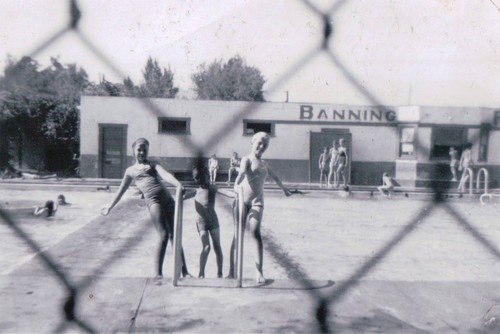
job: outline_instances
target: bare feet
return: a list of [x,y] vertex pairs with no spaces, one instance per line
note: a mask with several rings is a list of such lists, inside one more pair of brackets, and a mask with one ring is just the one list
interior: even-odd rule
[[256,283],[259,284],[263,284],[267,281],[266,280],[262,273],[261,272],[257,272],[256,277]]
[[156,276],[155,276],[154,280],[154,284],[157,285],[162,285],[163,281],[163,277],[162,275],[158,275]]
[[184,273],[182,275],[183,278],[193,278],[193,276],[188,272]]

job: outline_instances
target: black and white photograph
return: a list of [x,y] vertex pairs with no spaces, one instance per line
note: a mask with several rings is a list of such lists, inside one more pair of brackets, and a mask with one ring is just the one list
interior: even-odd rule
[[0,0],[0,333],[282,333],[487,334],[500,333],[500,14],[500,0],[272,0],[170,0]]

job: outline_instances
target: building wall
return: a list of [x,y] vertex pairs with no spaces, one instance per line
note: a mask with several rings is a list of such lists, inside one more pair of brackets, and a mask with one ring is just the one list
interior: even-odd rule
[[[141,136],[150,140],[150,156],[180,174],[182,170],[187,170],[198,154],[198,147],[203,149],[203,158],[207,159],[214,152],[220,160],[221,170],[226,170],[232,153],[236,151],[241,156],[247,155],[251,148],[251,136],[244,134],[243,120],[269,121],[274,124],[275,134],[264,157],[285,182],[309,182],[310,133],[338,129],[348,130],[352,135],[351,176],[352,184],[380,184],[380,176],[385,170],[394,173],[399,155],[399,124],[390,117],[402,114],[402,123],[418,125],[416,133],[419,146],[416,156],[418,177],[428,177],[431,169],[442,168],[445,178],[447,162],[430,160],[432,126],[438,124],[470,126],[468,133],[469,141],[478,137],[480,123],[493,121],[492,110],[481,108],[458,108],[402,107],[401,111],[385,109],[383,119],[369,119],[375,108],[359,106],[331,105],[303,105],[295,103],[258,103],[161,99],[146,99],[107,97],[83,97],[81,107],[81,176],[98,178],[99,124],[127,124],[127,161],[132,162],[132,142]],[[158,133],[158,117],[177,117],[190,118],[190,134],[178,135]],[[493,167],[500,163],[500,148],[495,143],[499,143],[500,133],[495,127],[490,133],[487,165]],[[473,148],[474,160],[478,155],[478,148],[476,144]],[[357,112],[361,119],[346,116]],[[345,120],[339,117],[340,112],[345,112]]]
[[472,125],[477,126],[483,121],[492,121],[491,111],[484,108],[453,107],[432,107],[426,106],[424,107],[420,107],[420,118],[419,122],[425,124],[436,124],[459,125]]
[[500,164],[500,131],[491,131],[490,133],[488,149],[488,159],[487,163],[490,164]]
[[414,148],[416,149],[416,153],[417,159],[420,162],[429,162],[431,143],[431,137],[432,129],[429,127],[422,127],[424,128],[419,127],[417,131],[417,137],[418,147]]
[[350,128],[353,140],[353,145],[352,160],[362,162],[394,162],[398,157],[398,151],[399,135],[396,127],[368,126],[354,126]]

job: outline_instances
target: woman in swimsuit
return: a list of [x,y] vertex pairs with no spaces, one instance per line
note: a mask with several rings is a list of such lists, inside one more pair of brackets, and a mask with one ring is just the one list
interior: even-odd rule
[[347,149],[345,146],[345,141],[343,138],[339,140],[338,156],[338,160],[337,165],[338,165],[336,173],[336,178],[334,184],[338,184],[340,180],[340,175],[341,177],[342,175],[344,188],[347,186],[347,179],[345,173],[346,168],[348,164],[348,158]]
[[[106,217],[111,210],[120,200],[122,196],[133,180],[145,199],[150,215],[160,238],[157,251],[156,264],[156,282],[160,283],[163,277],[163,264],[169,239],[173,237],[175,202],[171,195],[161,182],[162,179],[168,183],[175,186],[183,191],[183,186],[177,179],[160,165],[148,160],[149,142],[143,138],[139,138],[132,144],[135,160],[135,164],[127,168],[119,189],[112,203],[106,207],[102,209],[101,213]],[[184,277],[189,275],[186,265],[183,250],[182,253],[182,273]]]

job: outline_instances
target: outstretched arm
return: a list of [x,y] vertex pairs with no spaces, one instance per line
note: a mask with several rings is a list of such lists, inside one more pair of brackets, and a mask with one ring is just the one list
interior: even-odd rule
[[235,181],[234,186],[235,192],[237,192],[237,189],[243,180],[246,174],[246,171],[249,165],[249,161],[247,158],[243,158],[241,161],[240,168],[239,166],[238,174]]
[[167,183],[176,187],[181,187],[179,188],[183,189],[183,187],[180,181],[177,180],[174,175],[164,169],[161,165],[157,164],[155,167],[157,171],[161,178],[167,182]]
[[47,208],[45,207],[36,206],[33,213],[36,216],[38,216],[47,211]]
[[120,200],[123,195],[130,185],[132,180],[132,177],[126,172],[122,180],[121,184],[117,193],[114,199],[111,204],[106,207],[102,208],[101,214],[105,216],[108,215],[111,210]]
[[284,186],[280,179],[269,166],[267,166],[268,172],[271,177],[284,192],[286,196],[291,196],[292,194],[288,188]]

